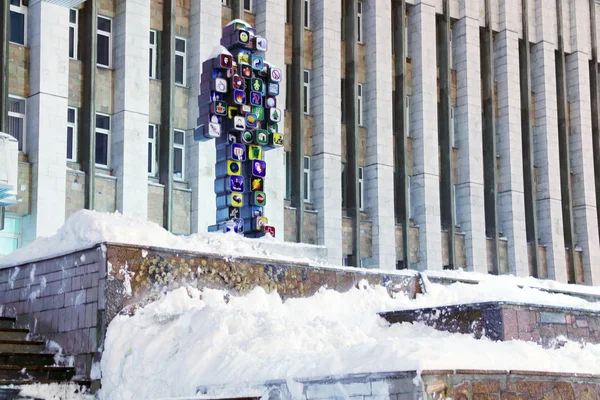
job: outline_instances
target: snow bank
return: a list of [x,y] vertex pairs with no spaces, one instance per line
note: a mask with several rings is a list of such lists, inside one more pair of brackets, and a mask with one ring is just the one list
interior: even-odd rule
[[28,396],[32,398],[48,400],[93,400],[96,396],[83,394],[84,389],[78,385],[72,384],[58,384],[54,383],[52,384],[41,384],[23,385],[19,394],[21,396]]
[[[0,256],[0,268],[9,267],[42,258],[52,257],[86,248],[104,242],[108,242],[149,246],[210,253],[217,253],[230,257],[266,257],[281,261],[309,263],[315,265],[320,264],[320,260],[305,255],[312,254],[309,248],[319,249],[315,246],[298,244],[285,244],[270,237],[258,239],[246,239],[234,233],[200,233],[188,236],[176,236],[155,223],[116,213],[102,213],[80,209],[70,217],[54,236],[38,238],[32,243],[5,256]],[[275,252],[266,249],[280,249]],[[293,255],[285,254],[286,250]],[[306,254],[300,257],[298,253]]]
[[[569,372],[600,373],[600,345],[581,346],[570,342],[560,349],[548,350],[531,342],[477,340],[468,335],[440,332],[420,324],[388,324],[378,316],[378,312],[465,301],[475,298],[481,301],[486,290],[494,289],[488,284],[465,287],[462,283],[444,287],[429,284],[429,293],[413,301],[401,295],[392,300],[383,287],[369,287],[362,283],[360,288],[343,293],[323,289],[312,297],[282,301],[276,293],[267,294],[259,287],[244,297],[232,297],[225,300],[223,291],[180,288],[140,310],[133,316],[119,316],[109,325],[102,362],[102,398],[110,399],[116,396],[121,399],[193,396],[198,385],[239,384],[275,379],[285,379],[354,373],[433,369],[510,369]],[[568,301],[561,296],[543,293],[530,289],[520,289],[523,296],[544,296],[546,301],[553,302],[547,296],[556,296],[555,302]],[[581,306],[585,301],[574,299]],[[499,292],[490,296],[502,296]]]

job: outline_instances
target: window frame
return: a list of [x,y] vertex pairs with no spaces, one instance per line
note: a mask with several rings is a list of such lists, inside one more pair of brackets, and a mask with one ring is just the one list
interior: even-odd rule
[[304,69],[303,72],[303,82],[304,98],[304,102],[303,107],[304,115],[310,115],[310,93],[311,70],[308,70]]
[[405,134],[407,138],[411,138],[410,121],[410,100],[411,96],[406,95],[408,96],[405,96],[405,109],[404,120]]
[[[252,0],[243,0],[243,10],[246,12],[253,13],[253,9],[254,5]],[[246,8],[246,1],[248,2],[249,6],[249,8]]]
[[359,166],[358,171],[358,180],[359,200],[359,209],[360,211],[364,211],[365,202],[364,201],[364,168]]
[[[187,75],[187,39],[182,37],[176,36],[175,40],[174,57],[175,65],[175,69],[173,79],[176,86],[186,87]],[[182,83],[178,83],[176,80],[177,73],[176,69],[177,63],[176,61],[178,56],[183,57],[183,66]],[[184,42],[184,51],[182,52],[177,50],[177,41],[180,40]]]
[[304,155],[303,167],[304,181],[304,203],[312,203],[311,196],[311,156]]
[[112,25],[113,19],[102,15],[97,15],[97,19],[104,19],[110,21],[110,33],[99,29],[99,24],[97,24],[97,28],[96,30],[97,36],[99,35],[108,37],[108,65],[101,64],[98,60],[98,40],[97,43],[96,55],[97,59],[97,67],[112,69],[113,58],[112,49],[113,45],[112,41],[113,41],[112,35],[113,27],[113,23]]
[[304,18],[303,25],[304,29],[311,29],[310,26],[311,26],[310,19],[310,0],[304,0]]
[[[173,166],[173,180],[181,182],[185,181],[185,174],[186,170],[185,169],[186,165],[185,160],[186,156],[185,151],[186,131],[181,129],[173,129],[173,165],[175,162],[175,150],[177,149],[181,150],[182,154],[182,166],[181,177],[177,177],[175,173],[174,165]],[[175,141],[175,132],[181,132],[183,139],[183,144],[177,144]]]
[[[158,31],[150,28],[149,33],[149,50],[150,54],[149,55],[150,59],[149,64],[150,62],[149,69],[149,79],[157,79],[157,62],[158,60],[157,53]],[[154,36],[154,40],[152,42],[152,35]]]
[[362,1],[358,0],[357,5],[357,41],[359,44],[363,44],[363,5]]
[[364,120],[363,115],[364,111],[363,96],[363,84],[359,83],[357,85],[357,122],[359,126],[364,126]]
[[290,200],[291,198],[291,182],[292,178],[291,163],[291,152],[289,151],[284,151],[284,167],[286,180],[285,195],[285,199]]
[[[26,119],[27,113],[27,99],[23,97],[15,95],[9,94],[8,97],[8,102],[10,105],[11,99],[16,100],[23,101],[25,112],[24,113],[20,113],[13,111],[8,110],[7,116],[10,121],[10,118],[21,118],[23,121],[23,126],[22,139],[19,143],[19,151],[25,152],[26,148],[27,138],[27,117]],[[10,123],[9,125],[9,130],[8,134],[17,139],[16,137],[10,134]]]
[[[71,32],[73,32],[73,55],[70,54],[70,45],[69,48],[69,59],[78,60],[78,32],[79,14],[79,10],[74,8],[69,9],[69,46],[71,43]],[[75,22],[71,21],[71,12],[75,12]]]
[[17,239],[17,248],[12,250],[14,251],[22,247],[22,231],[23,227],[22,222],[22,217],[18,216],[19,215],[9,214],[7,213],[5,216],[6,219],[12,219],[19,220],[19,233],[11,233],[3,232],[6,228],[6,223],[5,225],[5,229],[1,230],[0,231],[0,238],[15,239]]
[[[157,137],[159,130],[157,124],[153,124],[149,123],[148,126],[148,136],[147,141],[148,145],[151,145],[150,153],[150,160],[152,160],[152,164],[146,166],[149,167],[148,176],[152,177],[156,177],[158,172],[157,153]],[[150,132],[152,129],[152,139],[150,136]]]
[[[27,47],[28,43],[28,7],[23,4],[23,0],[19,0],[20,5],[18,6],[9,3],[9,19],[10,17],[10,13],[14,12],[23,15],[24,22],[23,43],[13,42],[10,38],[11,32],[9,32],[9,43],[15,44],[15,45]],[[7,1],[11,0],[4,0]]]
[[[110,169],[111,153],[111,137],[112,119],[110,115],[101,113],[95,113],[95,135],[96,139],[95,147],[97,143],[98,134],[107,134],[107,161],[106,165],[97,163],[97,152],[95,153],[95,157],[94,162],[96,167],[107,169]],[[101,128],[97,127],[97,116],[103,116],[108,117],[109,124],[109,128],[108,130]]]
[[[78,109],[74,107],[67,107],[67,152],[66,157],[67,161],[73,162],[77,162],[78,136]],[[68,131],[70,127],[72,130],[72,156],[73,157],[69,158],[68,153],[68,141],[69,143],[68,135]],[[69,113],[70,109],[74,111],[74,118],[73,122],[69,122]]]

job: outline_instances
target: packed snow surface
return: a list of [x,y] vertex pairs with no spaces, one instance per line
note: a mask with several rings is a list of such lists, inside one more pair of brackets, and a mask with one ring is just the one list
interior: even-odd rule
[[454,284],[446,287],[436,284],[428,284],[428,293],[412,300],[400,294],[392,299],[384,287],[371,287],[363,283],[346,293],[323,289],[310,298],[281,300],[277,293],[267,293],[259,287],[243,297],[226,297],[224,291],[180,288],[141,309],[134,316],[118,316],[109,325],[102,362],[102,399],[162,398],[194,395],[198,385],[208,385],[253,383],[274,379],[285,379],[355,373],[434,369],[465,369],[524,370],[592,373],[600,374],[600,345],[586,345],[570,342],[560,349],[545,349],[533,343],[520,341],[494,342],[487,339],[477,340],[471,336],[437,331],[421,324],[388,324],[377,312],[507,297],[597,309],[597,304],[528,288],[518,289],[512,281],[485,281],[477,285]]
[[316,264],[320,263],[307,257],[298,256],[308,245],[295,245],[293,255],[287,255],[283,252],[291,245],[280,246],[282,253],[276,253],[266,250],[263,246],[277,243],[274,238],[268,237],[257,239],[246,239],[234,233],[200,233],[187,236],[176,236],[155,223],[116,213],[103,213],[86,210],[80,210],[69,217],[63,226],[52,237],[41,237],[28,245],[5,256],[0,256],[0,267],[10,267],[41,258],[45,258],[64,254],[105,242],[150,246],[180,250],[222,254],[227,257],[267,257],[275,260],[312,263]]

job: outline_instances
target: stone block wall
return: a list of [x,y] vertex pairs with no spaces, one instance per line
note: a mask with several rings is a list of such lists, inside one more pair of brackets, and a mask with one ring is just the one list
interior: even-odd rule
[[29,48],[14,44],[9,44],[9,59],[8,63],[9,73],[8,81],[10,94],[22,97],[28,97],[30,93],[29,76],[29,67],[30,55]]
[[29,328],[34,338],[55,341],[62,349],[62,355],[74,357],[75,366],[78,374],[89,376],[93,359],[98,361],[106,329],[106,319],[105,314],[106,298],[105,294],[106,264],[104,246],[96,246],[84,250],[58,257],[0,270],[0,309],[4,316],[17,316],[17,326]]

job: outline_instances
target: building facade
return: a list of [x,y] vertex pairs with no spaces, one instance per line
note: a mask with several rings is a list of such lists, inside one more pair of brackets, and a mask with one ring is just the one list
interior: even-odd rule
[[[591,0],[414,0],[243,0],[244,19],[270,41],[266,59],[284,70],[285,91],[277,98],[285,107],[285,148],[268,152],[267,218],[277,228],[277,239],[326,245],[331,263],[375,268],[458,269],[600,285],[600,243],[598,221],[600,146],[598,139],[598,4]],[[201,67],[220,40],[221,28],[233,18],[231,4],[223,0],[11,0],[4,13],[10,29],[2,41],[9,62],[2,63],[0,91],[5,97],[0,128],[19,140],[17,203],[6,208],[5,228],[0,233],[0,249],[4,254],[39,237],[53,234],[73,212],[83,208],[127,214],[154,221],[177,234],[204,232],[215,222],[214,169],[214,142],[194,142]]]

